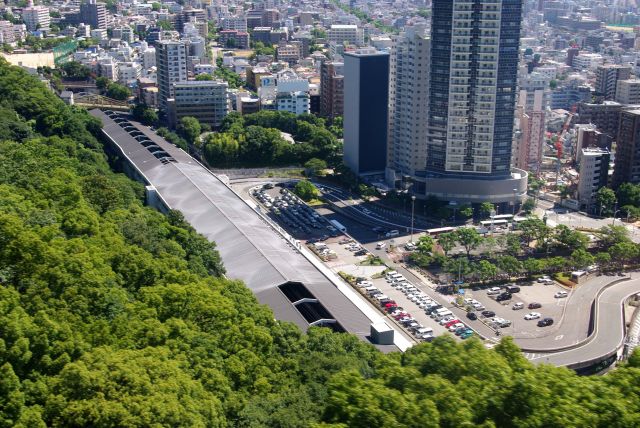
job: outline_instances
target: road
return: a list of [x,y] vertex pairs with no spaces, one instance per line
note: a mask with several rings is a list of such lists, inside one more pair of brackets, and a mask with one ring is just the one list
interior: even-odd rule
[[635,273],[634,278],[614,285],[602,292],[597,301],[596,320],[594,333],[585,344],[576,348],[550,354],[536,356],[530,360],[540,363],[547,363],[559,366],[568,366],[574,368],[579,368],[597,360],[614,355],[621,347],[625,338],[624,317],[622,305],[628,297],[640,291],[640,280]]

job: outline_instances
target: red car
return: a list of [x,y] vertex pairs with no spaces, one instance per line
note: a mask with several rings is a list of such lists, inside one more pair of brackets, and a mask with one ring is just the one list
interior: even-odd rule
[[453,319],[455,320],[452,320],[448,322],[444,325],[447,329],[448,328],[453,325],[457,323],[459,323],[461,322],[457,319]]
[[404,312],[401,313],[395,316],[394,317],[395,320],[399,320],[409,315],[408,313]]
[[384,307],[387,308],[393,306],[397,306],[396,302],[392,300],[384,304]]

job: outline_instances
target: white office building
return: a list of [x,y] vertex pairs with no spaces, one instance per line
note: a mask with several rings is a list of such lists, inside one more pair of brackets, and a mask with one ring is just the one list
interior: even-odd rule
[[356,25],[331,25],[327,33],[327,38],[330,43],[341,44],[347,43],[352,45],[356,45],[360,46],[364,45],[364,31]]
[[389,99],[388,142],[387,151],[387,165],[386,178],[391,184],[405,175],[414,176],[417,171],[423,171],[426,165],[427,141],[429,68],[430,52],[430,38],[425,34],[424,29],[417,27],[409,27],[402,33],[394,38],[390,58]]
[[616,89],[615,101],[616,101],[622,104],[640,104],[640,79],[629,79],[627,80],[620,80],[617,82]]

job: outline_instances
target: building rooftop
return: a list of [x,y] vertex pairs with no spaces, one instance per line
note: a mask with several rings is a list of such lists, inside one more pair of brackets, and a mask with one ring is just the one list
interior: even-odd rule
[[[364,313],[361,304],[356,305],[329,277],[301,253],[292,243],[275,230],[274,226],[252,208],[217,177],[183,151],[160,137],[149,128],[131,120],[125,115],[94,109],[90,114],[102,120],[104,134],[136,170],[139,179],[154,187],[167,207],[181,211],[187,220],[197,231],[216,243],[229,277],[242,280],[262,304],[269,305],[278,320],[292,321],[304,330],[311,325],[324,325],[338,331],[348,331],[367,341],[371,322],[378,322],[382,317]],[[396,346],[380,347],[385,351],[398,350]]]

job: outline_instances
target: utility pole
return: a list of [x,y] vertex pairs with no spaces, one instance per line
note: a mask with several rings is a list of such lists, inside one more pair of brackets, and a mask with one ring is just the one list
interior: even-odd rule
[[411,198],[412,202],[411,211],[411,227],[410,238],[410,242],[413,243],[414,222],[414,212],[416,196],[412,194]]

